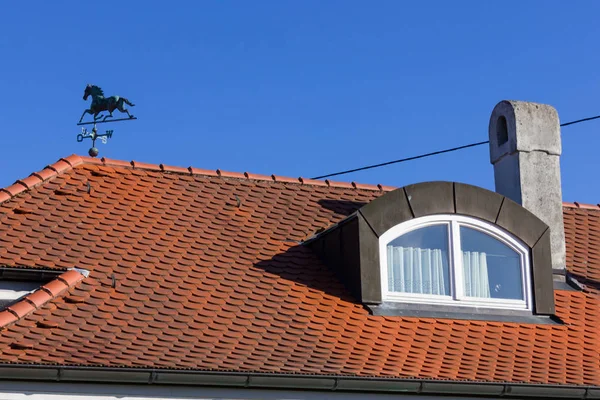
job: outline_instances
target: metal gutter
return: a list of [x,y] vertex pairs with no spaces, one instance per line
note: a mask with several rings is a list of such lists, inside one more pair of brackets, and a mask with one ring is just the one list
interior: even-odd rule
[[381,378],[342,376],[223,372],[152,369],[118,368],[71,366],[43,366],[8,364],[0,364],[0,381],[43,381],[47,382],[133,384],[203,386],[210,387],[303,390],[372,393],[391,393],[413,395],[451,395],[456,396],[508,398],[585,399],[600,399],[600,386],[555,385],[539,384],[476,382]]

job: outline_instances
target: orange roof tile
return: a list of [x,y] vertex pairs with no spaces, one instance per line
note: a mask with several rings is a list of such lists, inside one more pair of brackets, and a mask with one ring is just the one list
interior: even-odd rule
[[10,324],[26,316],[30,313],[40,308],[49,301],[58,297],[66,290],[74,286],[84,278],[83,274],[75,270],[71,270],[62,274],[56,279],[42,286],[34,292],[26,296],[21,300],[8,306],[6,310],[0,311],[0,329],[6,327]]
[[63,289],[48,287],[52,302],[40,290],[0,315],[0,363],[46,364],[360,376],[587,385],[600,385],[600,344],[597,329],[600,320],[600,208],[564,205],[569,270],[584,287],[583,291],[556,291],[557,314],[566,324],[546,325],[422,318],[372,316],[307,247],[297,244],[319,229],[332,225],[391,188],[387,187],[264,176],[182,168],[71,156],[0,192],[0,265],[58,268],[84,268],[91,272],[84,281],[69,272],[57,280]]

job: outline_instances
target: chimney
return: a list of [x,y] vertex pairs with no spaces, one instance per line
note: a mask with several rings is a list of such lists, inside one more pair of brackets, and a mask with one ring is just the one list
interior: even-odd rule
[[489,125],[490,159],[494,167],[495,188],[496,192],[505,196],[520,204],[538,217],[550,227],[552,267],[555,279],[564,279],[565,269],[565,241],[563,217],[560,164],[561,147],[560,126],[557,112],[552,106],[518,101],[502,101],[495,106],[491,116]]

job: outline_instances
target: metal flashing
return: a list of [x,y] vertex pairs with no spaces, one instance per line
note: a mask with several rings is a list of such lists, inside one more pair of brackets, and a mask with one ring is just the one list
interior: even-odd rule
[[546,315],[535,315],[528,311],[481,308],[447,305],[432,305],[426,304],[385,302],[377,305],[365,305],[373,315],[382,316],[394,316],[417,317],[447,319],[455,320],[508,322],[550,325],[562,324]]
[[73,267],[75,268],[71,268],[68,270],[73,270],[79,273],[85,277],[85,278],[89,277],[90,272],[89,271],[89,270]]

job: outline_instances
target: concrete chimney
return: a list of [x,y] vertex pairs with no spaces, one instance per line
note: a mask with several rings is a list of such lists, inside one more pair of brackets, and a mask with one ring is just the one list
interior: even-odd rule
[[556,280],[565,274],[565,244],[560,167],[561,143],[559,118],[557,112],[552,106],[518,101],[502,101],[496,105],[492,113],[489,124],[490,160],[494,167],[495,186],[496,192],[505,196],[520,204],[541,219],[550,227],[552,268]]

